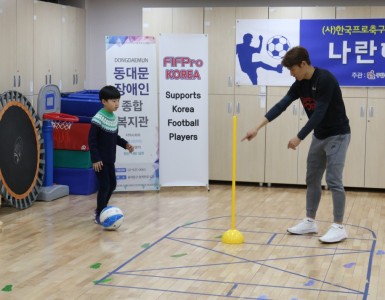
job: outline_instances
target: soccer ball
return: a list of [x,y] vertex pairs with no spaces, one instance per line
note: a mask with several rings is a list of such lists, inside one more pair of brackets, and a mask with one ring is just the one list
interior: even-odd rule
[[266,47],[268,53],[272,58],[277,59],[282,59],[290,47],[290,43],[286,37],[279,35],[278,35],[271,37],[268,41]]
[[112,206],[106,206],[102,211],[100,215],[100,222],[104,229],[109,230],[115,230],[119,228],[123,222],[124,218],[124,216],[122,212],[118,207]]

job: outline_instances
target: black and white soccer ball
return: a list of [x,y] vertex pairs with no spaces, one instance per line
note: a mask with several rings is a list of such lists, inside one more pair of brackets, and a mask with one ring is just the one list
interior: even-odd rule
[[277,35],[270,38],[267,43],[266,48],[267,51],[270,56],[275,59],[282,59],[288,50],[289,50],[290,46],[289,40],[285,37],[280,35]]

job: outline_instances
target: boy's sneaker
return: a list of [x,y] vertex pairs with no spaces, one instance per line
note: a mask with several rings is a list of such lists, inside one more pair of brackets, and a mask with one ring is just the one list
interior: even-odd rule
[[100,216],[99,216],[95,214],[95,216],[94,220],[95,224],[101,225],[100,220]]
[[287,229],[288,232],[292,234],[302,235],[303,234],[314,233],[318,233],[318,229],[315,220],[313,220],[309,218],[305,218],[305,219],[296,225],[292,227]]
[[325,243],[337,243],[347,238],[347,233],[343,225],[333,223],[326,234],[319,238],[319,241]]

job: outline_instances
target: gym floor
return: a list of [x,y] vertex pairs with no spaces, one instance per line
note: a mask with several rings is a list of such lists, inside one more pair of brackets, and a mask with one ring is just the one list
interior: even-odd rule
[[332,209],[331,192],[324,190],[317,218],[320,231],[317,235],[296,236],[287,234],[286,229],[304,217],[305,188],[285,186],[262,187],[238,184],[236,192],[236,213],[235,228],[245,236],[244,244],[226,244],[221,241],[222,234],[231,227],[231,184],[211,183],[209,192],[205,187],[162,188],[160,192],[138,192],[114,193],[110,203],[121,208],[125,216],[124,224],[116,231],[106,231],[92,221],[96,194],[85,196],[70,195],[50,202],[36,202],[29,208],[21,210],[3,205],[0,209],[0,219],[3,223],[0,239],[0,299],[244,299],[384,299],[385,210],[384,191],[347,190],[347,199],[345,223],[350,238],[338,244],[321,244],[318,239],[328,228],[332,221]]

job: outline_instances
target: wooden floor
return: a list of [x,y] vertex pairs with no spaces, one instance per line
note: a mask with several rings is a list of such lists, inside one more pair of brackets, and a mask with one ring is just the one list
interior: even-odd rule
[[206,188],[162,188],[160,192],[135,192],[114,194],[110,204],[120,207],[125,215],[124,223],[118,231],[104,231],[100,226],[93,223],[93,211],[95,207],[95,195],[85,196],[69,196],[50,202],[36,202],[29,208],[21,211],[3,205],[0,209],[0,221],[4,222],[0,236],[0,299],[199,299],[307,299],[385,299],[385,193],[381,191],[347,191],[346,221],[349,238],[342,243],[329,245],[319,244],[318,237],[326,231],[332,220],[331,193],[324,190],[318,215],[320,235],[298,236],[288,235],[285,229],[304,217],[305,189],[289,187],[263,187],[237,184],[237,208],[236,229],[243,233],[246,242],[237,246],[221,243],[221,235],[231,227],[231,185],[211,184],[209,193]]

